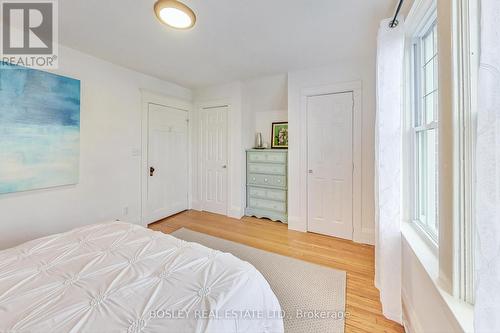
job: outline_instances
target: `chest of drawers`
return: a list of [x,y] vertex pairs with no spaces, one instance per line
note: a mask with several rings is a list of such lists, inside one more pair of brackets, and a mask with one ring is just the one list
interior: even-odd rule
[[262,218],[268,218],[274,221],[279,221],[287,223],[287,166],[288,154],[287,150],[263,150],[251,149],[247,151],[247,200],[246,215]]

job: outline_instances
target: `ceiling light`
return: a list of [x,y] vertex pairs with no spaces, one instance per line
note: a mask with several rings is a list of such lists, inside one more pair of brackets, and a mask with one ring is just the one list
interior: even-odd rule
[[157,17],[161,22],[171,27],[178,29],[188,29],[194,26],[196,21],[196,17],[193,11],[189,7],[182,3],[176,0],[158,0],[154,6],[154,10]]

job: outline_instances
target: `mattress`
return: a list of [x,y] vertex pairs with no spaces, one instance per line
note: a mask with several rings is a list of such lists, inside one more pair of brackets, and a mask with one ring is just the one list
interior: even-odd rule
[[283,323],[280,305],[266,280],[252,265],[229,254],[216,251],[195,243],[190,243],[165,234],[122,222],[113,222],[86,226],[64,233],[53,235],[28,242],[17,247],[0,252],[0,332],[218,332],[283,332]]

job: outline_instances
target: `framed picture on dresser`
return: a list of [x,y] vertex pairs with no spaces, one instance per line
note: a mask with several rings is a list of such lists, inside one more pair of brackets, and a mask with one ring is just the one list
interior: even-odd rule
[[276,149],[288,149],[288,122],[274,122],[276,123],[272,123],[272,129],[271,148]]

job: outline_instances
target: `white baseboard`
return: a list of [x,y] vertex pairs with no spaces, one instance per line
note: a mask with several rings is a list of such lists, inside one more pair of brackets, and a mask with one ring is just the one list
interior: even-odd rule
[[307,226],[302,220],[300,217],[288,216],[288,229],[303,232],[307,232]]
[[[359,243],[373,245],[375,240],[374,233],[373,231],[368,232],[364,231],[358,232],[355,231],[353,235],[353,242]],[[300,217],[288,216],[288,229],[303,232],[307,232],[307,225]]]
[[200,201],[192,201],[189,206],[189,208],[193,210],[200,211],[202,210],[202,206]]
[[228,217],[234,218],[236,219],[240,219],[244,216],[243,211],[244,210],[239,207],[231,207],[228,211]]
[[414,309],[411,307],[404,292],[402,292],[402,300],[403,320],[403,324],[406,333],[416,333],[423,332],[422,325],[420,324],[417,316]]
[[357,243],[367,244],[370,245],[374,245],[375,243],[375,236],[373,232],[365,232],[361,231],[361,232],[354,231],[353,237],[353,241]]

